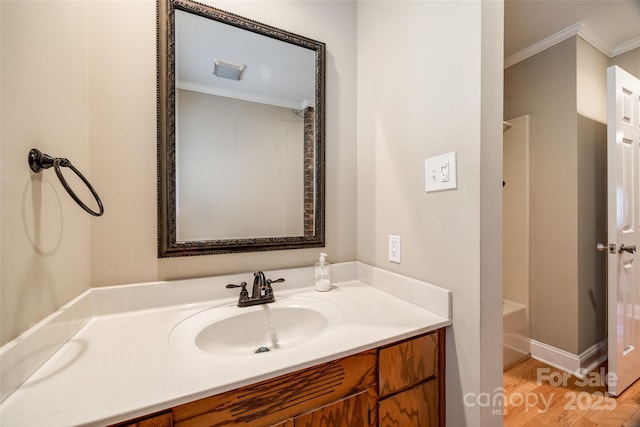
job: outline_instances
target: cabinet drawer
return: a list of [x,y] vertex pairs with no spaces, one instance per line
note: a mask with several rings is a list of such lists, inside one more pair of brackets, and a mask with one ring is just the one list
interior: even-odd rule
[[381,349],[379,353],[379,396],[383,397],[414,385],[424,380],[438,375],[438,333],[434,332],[429,334]]
[[122,423],[112,426],[113,427],[173,427],[173,420],[171,411],[167,411],[165,412],[140,418]]
[[379,427],[393,427],[397,426],[410,427],[434,427],[444,424],[440,422],[439,406],[439,398],[438,379],[424,382],[409,389],[384,399],[379,402]]
[[[343,399],[339,401],[296,417],[294,421],[294,427],[333,427],[356,426],[366,427],[371,424],[369,413],[370,409],[371,395],[365,391],[353,396]],[[373,399],[373,407],[375,410],[375,399]]]
[[235,424],[246,426],[265,426],[277,424],[287,419],[351,395],[357,392],[375,388],[375,373],[376,351],[373,350],[296,372],[173,408],[174,425],[178,427],[197,426],[223,426]]

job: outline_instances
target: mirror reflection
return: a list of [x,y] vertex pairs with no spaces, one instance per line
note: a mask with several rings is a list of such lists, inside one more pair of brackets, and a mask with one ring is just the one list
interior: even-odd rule
[[[159,256],[168,256],[324,246],[323,189],[324,44],[190,1],[159,2],[159,186]],[[163,32],[162,10],[167,14],[167,24]]]

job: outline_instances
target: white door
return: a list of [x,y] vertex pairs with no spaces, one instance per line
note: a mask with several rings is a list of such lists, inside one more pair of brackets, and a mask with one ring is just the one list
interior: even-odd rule
[[608,69],[608,139],[607,143],[608,189],[608,343],[609,372],[617,375],[617,381],[610,381],[608,392],[617,396],[640,377],[640,256],[636,250],[640,245],[640,80],[618,67],[614,66]]

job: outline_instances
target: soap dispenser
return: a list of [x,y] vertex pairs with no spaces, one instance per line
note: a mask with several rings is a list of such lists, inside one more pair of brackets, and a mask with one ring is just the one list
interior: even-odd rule
[[330,276],[330,264],[326,261],[327,253],[320,253],[319,261],[315,265],[315,290],[322,292],[329,291],[331,287]]

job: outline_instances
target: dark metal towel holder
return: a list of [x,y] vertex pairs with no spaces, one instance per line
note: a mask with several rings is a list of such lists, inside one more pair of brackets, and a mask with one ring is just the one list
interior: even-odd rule
[[[43,169],[47,169],[53,166],[57,176],[64,188],[71,197],[80,207],[93,216],[99,216],[103,215],[104,211],[103,205],[96,191],[88,181],[71,163],[67,158],[55,158],[47,154],[43,154],[40,150],[34,148],[29,151],[28,158],[28,162],[32,171],[38,173]],[[94,197],[99,207],[99,212],[94,211],[82,202],[69,186],[59,167],[68,167],[83,181]]]

